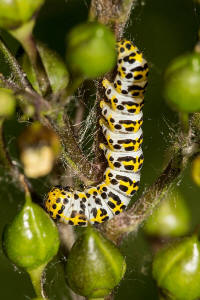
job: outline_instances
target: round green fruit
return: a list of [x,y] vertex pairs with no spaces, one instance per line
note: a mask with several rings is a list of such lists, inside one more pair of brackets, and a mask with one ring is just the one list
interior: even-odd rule
[[168,104],[174,109],[181,112],[187,112],[187,113],[200,111],[200,54],[196,53],[190,53],[176,58],[169,66],[165,74],[165,82],[164,95],[166,99]]
[[99,298],[104,297],[109,294],[114,287],[120,282],[124,275],[126,268],[125,260],[115,245],[105,238],[95,229],[90,226],[85,229],[85,231],[78,239],[75,243],[69,255],[65,270],[68,283],[74,292],[80,295],[90,298]]
[[190,230],[190,216],[188,208],[185,203],[183,196],[178,190],[169,191],[165,198],[159,206],[147,220],[144,227],[145,233],[151,236],[166,237],[176,237],[187,234]]
[[153,275],[156,280],[159,287],[163,289],[166,294],[171,295],[169,299],[184,300],[194,300],[200,297],[200,244],[196,236],[193,236],[189,238],[184,238],[178,241],[167,246],[163,249],[158,252],[154,259],[153,264]]
[[8,30],[9,29],[13,29],[20,26],[25,23],[29,21],[33,16],[40,8],[40,7],[44,2],[44,0],[1,0],[0,3],[0,27],[1,27]]
[[113,33],[105,25],[98,23],[87,22],[79,25],[74,28],[70,32],[67,37],[67,52],[66,57],[67,63],[72,74],[76,76],[87,78],[94,78],[102,75],[111,70],[115,66],[116,60],[116,42]]
[[31,204],[25,204],[23,208],[17,215],[11,223],[11,224],[7,226],[4,232],[3,240],[3,244],[5,252],[9,259],[15,264],[20,267],[24,268],[28,271],[38,268],[39,266],[47,264],[56,254],[58,250],[59,246],[59,237],[58,233],[57,228],[54,223],[42,208],[32,202]]

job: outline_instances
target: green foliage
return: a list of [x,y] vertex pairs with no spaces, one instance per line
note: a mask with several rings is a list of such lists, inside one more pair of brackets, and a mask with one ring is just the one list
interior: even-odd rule
[[15,98],[12,92],[12,91],[7,89],[1,88],[0,91],[0,117],[8,117],[13,115],[15,111],[15,109],[16,103]]
[[20,212],[16,216],[12,222],[5,229],[3,241],[4,245],[4,249],[9,259],[15,264],[20,267],[22,267],[29,271],[30,270],[35,269],[43,265],[48,263],[56,254],[58,250],[59,244],[59,238],[57,229],[54,223],[50,218],[44,211],[44,210],[37,205],[33,203],[26,203]]
[[[37,42],[37,47],[50,83],[52,90],[54,93],[58,92],[63,89],[67,86],[69,81],[69,77],[68,72],[64,63],[60,56],[55,52],[48,48],[47,46],[40,42]],[[33,66],[31,65],[28,57],[25,53],[21,59],[21,64],[23,69],[26,73],[28,78],[35,90],[40,94],[40,90],[36,75]]]
[[112,32],[106,26],[99,23],[83,23],[73,28],[67,37],[67,50],[66,57],[67,63],[71,72],[76,76],[90,78],[94,78],[100,76],[109,71],[115,66],[116,60],[116,49],[115,51],[116,44],[114,36]]
[[10,1],[5,0],[1,0],[0,3],[0,27],[4,28],[5,29],[12,29],[22,25],[31,19],[35,13],[39,10],[40,6],[44,3],[44,0],[36,0],[32,1],[28,0],[8,0]]
[[200,244],[196,235],[188,238],[184,238],[178,241],[167,246],[163,249],[158,252],[154,259],[153,266],[153,275],[157,282],[159,287],[163,288],[170,294],[172,299],[183,300],[194,300],[200,297],[200,284],[199,286],[200,278]]
[[115,286],[120,282],[124,275],[126,268],[126,262],[116,246],[108,240],[103,237],[98,231],[91,226],[88,226],[77,240],[73,246],[68,258],[68,260],[65,268],[67,280],[71,288],[78,294],[91,298],[99,298],[108,295]]
[[187,113],[193,112],[200,111],[200,53],[189,53],[176,58],[168,67],[165,76],[165,85],[164,94],[168,104],[174,109],[178,111],[185,112],[189,112]]

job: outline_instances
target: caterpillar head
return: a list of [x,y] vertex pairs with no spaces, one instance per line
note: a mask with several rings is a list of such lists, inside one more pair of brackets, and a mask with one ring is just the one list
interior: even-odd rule
[[117,43],[117,49],[119,57],[118,58],[121,56],[125,56],[131,54],[129,53],[136,52],[138,50],[136,46],[131,41],[127,40],[123,40]]
[[48,195],[45,201],[45,207],[47,211],[53,219],[57,219],[58,220],[64,216],[63,213],[63,212],[68,204],[69,204],[73,196],[72,195],[73,190],[69,187],[62,188],[61,186],[57,186],[53,188],[52,188],[48,194]]

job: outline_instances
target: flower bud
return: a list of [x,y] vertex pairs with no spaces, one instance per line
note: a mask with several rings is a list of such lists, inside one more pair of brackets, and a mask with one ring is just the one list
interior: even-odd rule
[[0,3],[0,27],[4,28],[5,29],[12,29],[20,26],[30,20],[33,16],[39,10],[41,6],[44,2],[44,0],[36,0],[32,1],[28,0],[1,0]]
[[1,88],[0,91],[0,117],[8,117],[12,115],[13,114],[15,110],[16,102],[14,97],[12,91],[7,89]]
[[99,298],[108,295],[111,291],[120,281],[123,277],[126,269],[126,262],[116,246],[108,240],[103,237],[97,230],[90,226],[85,229],[84,233],[80,236],[73,246],[69,255],[65,270],[69,285],[74,292],[80,295],[90,298]]
[[165,77],[165,84],[164,95],[169,105],[173,108],[178,111],[185,112],[195,112],[200,110],[200,54],[196,53],[189,53],[176,58],[169,66],[166,72]]
[[33,203],[26,203],[20,212],[16,216],[9,226],[7,226],[4,232],[3,242],[5,251],[9,259],[15,264],[20,267],[24,268],[28,271],[35,269],[43,265],[48,263],[56,254],[58,250],[59,246],[59,237],[56,225],[54,223],[49,217],[43,209],[37,205]]
[[77,26],[71,30],[67,37],[67,52],[66,57],[67,63],[72,74],[76,75],[80,77],[93,78],[100,76],[109,71],[115,66],[116,60],[116,50],[115,39],[113,34],[105,25],[98,23],[87,22],[89,23],[84,23]]
[[195,183],[199,186],[200,186],[200,155],[199,155],[193,160],[191,168],[192,178]]
[[153,213],[146,221],[144,229],[147,234],[152,236],[167,237],[175,237],[179,236],[184,235],[190,231],[190,215],[182,194],[177,190],[169,191],[165,199],[161,203],[158,208]]
[[171,299],[184,300],[194,300],[200,297],[200,244],[196,236],[193,236],[189,238],[184,238],[178,241],[167,246],[158,252],[154,259],[153,264],[153,275],[156,280],[159,287],[163,289],[167,293],[171,295]]
[[[54,93],[58,92],[63,89],[68,85],[69,79],[68,71],[67,70],[65,64],[61,58],[57,53],[50,49],[42,43],[41,42],[37,42],[37,47],[42,61],[50,83],[52,90]],[[21,59],[21,64],[23,69],[26,73],[28,78],[35,90],[40,94],[40,90],[36,75],[34,70],[32,66],[26,53],[25,52],[23,56]]]
[[36,178],[47,175],[53,168],[54,162],[59,153],[60,149],[60,143],[58,138],[56,134],[50,129],[42,125],[38,122],[34,122],[32,125],[25,129],[19,138],[20,157],[22,162],[24,166],[24,170],[25,174],[29,177]]

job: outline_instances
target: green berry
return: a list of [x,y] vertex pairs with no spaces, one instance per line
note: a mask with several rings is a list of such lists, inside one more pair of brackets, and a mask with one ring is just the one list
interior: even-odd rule
[[8,30],[9,29],[13,29],[20,26],[25,23],[29,21],[36,13],[44,2],[44,0],[32,0],[34,1],[28,0],[1,0],[0,3],[0,27],[1,27]]
[[158,252],[154,259],[153,264],[153,275],[156,280],[159,287],[162,288],[165,293],[171,295],[170,299],[183,300],[194,300],[200,297],[200,244],[196,236],[193,236],[189,238],[184,238],[178,241],[167,246],[163,249]]
[[145,231],[148,235],[163,237],[174,237],[183,235],[187,234],[190,230],[190,215],[184,199],[182,194],[178,190],[174,190],[169,192],[165,198],[159,206],[147,220],[144,227]]
[[73,75],[86,78],[94,78],[100,76],[109,71],[115,66],[116,60],[116,44],[114,36],[112,32],[104,25],[96,22],[92,23],[87,22],[79,25],[74,28],[70,32],[67,37],[67,52],[66,57],[67,63]]
[[200,111],[200,54],[196,53],[189,53],[176,58],[168,67],[165,76],[165,84],[164,95],[166,99],[168,104],[174,109],[181,112],[195,112]]
[[5,251],[6,254],[11,261],[18,266],[24,268],[28,271],[30,271],[48,263],[56,254],[58,250],[59,246],[59,237],[58,233],[57,228],[54,223],[42,208],[37,205],[33,203],[29,203],[24,205],[22,209],[16,216],[9,226],[7,226],[4,232],[3,242]]
[[83,296],[90,298],[99,298],[104,297],[109,294],[114,287],[120,282],[124,275],[126,268],[126,262],[116,246],[108,240],[103,237],[97,230],[90,226],[85,229],[85,231],[78,239],[75,243],[69,255],[65,270],[66,270],[67,281],[74,292]]

